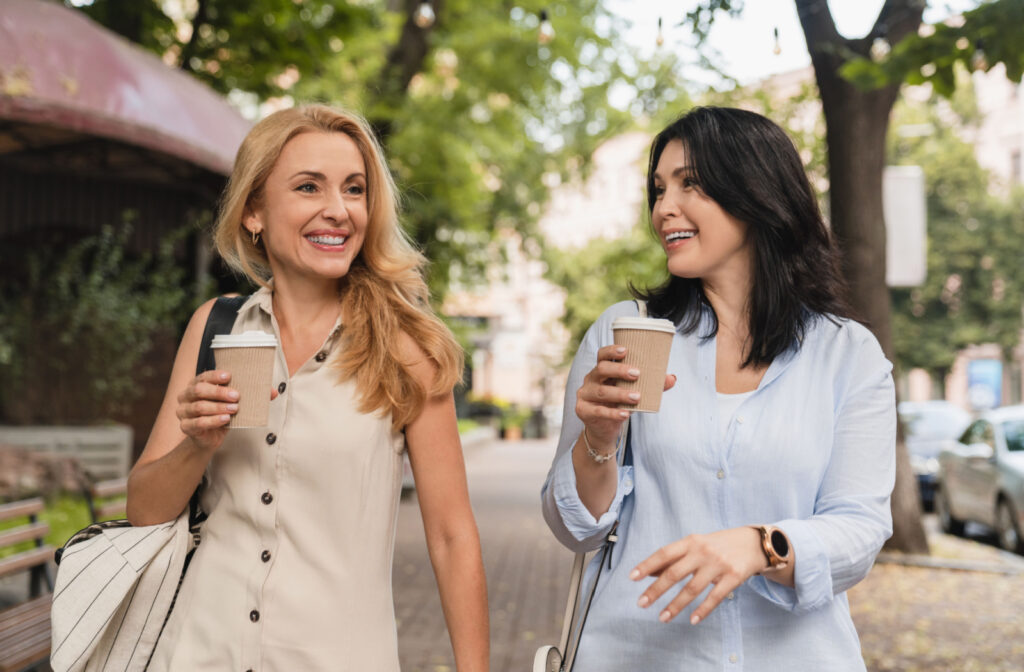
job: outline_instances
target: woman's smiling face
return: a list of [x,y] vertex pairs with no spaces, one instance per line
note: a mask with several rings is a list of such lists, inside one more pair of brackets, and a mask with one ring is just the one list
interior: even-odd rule
[[750,278],[752,268],[752,257],[747,238],[747,225],[726,212],[718,203],[706,195],[697,182],[693,166],[689,165],[683,143],[679,140],[672,140],[666,144],[658,160],[653,179],[656,198],[651,214],[653,227],[666,251],[668,270],[672,275],[685,278],[699,278],[706,282],[715,283],[727,274],[735,278]]
[[347,134],[336,132],[305,132],[294,137],[285,144],[254,205],[246,214],[243,221],[248,231],[260,232],[274,278],[304,276],[325,279],[337,279],[346,275],[363,245],[368,220],[367,179],[363,157],[356,143]]

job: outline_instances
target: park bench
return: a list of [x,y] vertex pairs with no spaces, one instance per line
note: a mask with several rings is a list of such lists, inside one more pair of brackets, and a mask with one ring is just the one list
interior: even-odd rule
[[[32,547],[0,559],[0,577],[29,571],[29,600],[0,611],[0,672],[20,672],[48,660],[50,649],[50,608],[53,584],[48,564],[56,550],[43,541],[49,530],[49,525],[38,521],[38,514],[44,510],[44,499],[34,498],[0,505],[0,523],[25,518],[27,523],[0,531],[0,551],[34,542]],[[48,664],[41,669],[50,670]]]
[[125,517],[127,486],[127,478],[96,482],[88,486],[84,492],[92,522],[96,522]]

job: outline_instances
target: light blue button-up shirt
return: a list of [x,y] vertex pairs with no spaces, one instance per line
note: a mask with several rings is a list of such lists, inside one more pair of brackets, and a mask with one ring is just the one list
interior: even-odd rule
[[[660,413],[634,413],[631,418],[632,466],[621,467],[615,498],[607,512],[596,521],[579,499],[570,452],[584,426],[575,414],[576,392],[596,362],[597,349],[613,343],[611,325],[616,317],[638,315],[635,302],[622,302],[606,310],[585,335],[569,373],[562,430],[557,452],[542,491],[543,513],[555,536],[574,552],[597,549],[615,519],[621,519],[610,568],[603,571],[584,631],[576,666],[581,672],[741,671],[838,672],[865,670],[845,591],[865,577],[882,545],[891,533],[890,495],[894,484],[896,417],[892,368],[872,334],[857,322],[814,317],[801,344],[772,362],[755,392],[740,404],[722,440],[715,383],[716,339],[700,337],[707,332],[708,318],[693,335],[674,335],[668,370],[679,379],[663,396]],[[756,576],[747,580],[696,627],[688,619],[708,590],[667,625],[657,615],[679,591],[674,587],[646,610],[635,603],[650,580],[634,582],[627,577],[633,567],[662,546],[686,536],[754,524],[775,524],[788,534],[795,553],[795,589]],[[589,565],[583,589],[590,587],[597,558]]]

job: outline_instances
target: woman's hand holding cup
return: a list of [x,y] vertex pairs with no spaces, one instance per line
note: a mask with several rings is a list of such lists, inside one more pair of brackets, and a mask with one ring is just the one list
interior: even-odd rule
[[[635,405],[640,399],[639,392],[627,390],[616,386],[616,380],[631,382],[638,379],[641,371],[623,362],[627,352],[626,347],[612,344],[599,349],[597,355],[597,364],[585,377],[577,393],[576,414],[585,425],[588,441],[595,450],[607,453],[613,449],[624,422],[631,412],[620,405]],[[668,390],[675,384],[676,376],[669,374],[665,376],[664,390]]]
[[218,371],[214,370],[205,372],[195,377],[178,397],[177,417],[179,418],[181,430],[201,449],[212,452],[220,446],[226,435],[231,416],[238,411],[239,392],[228,386],[231,375],[226,371]]

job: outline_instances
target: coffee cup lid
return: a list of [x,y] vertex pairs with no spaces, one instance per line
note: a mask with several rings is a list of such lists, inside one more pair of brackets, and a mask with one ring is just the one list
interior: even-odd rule
[[240,334],[228,334],[214,335],[210,348],[249,347],[277,347],[277,340],[275,336],[261,331],[247,331]]
[[653,318],[627,317],[619,317],[614,320],[612,324],[612,329],[631,329],[648,330],[669,333],[675,333],[676,329],[675,325],[670,320]]

